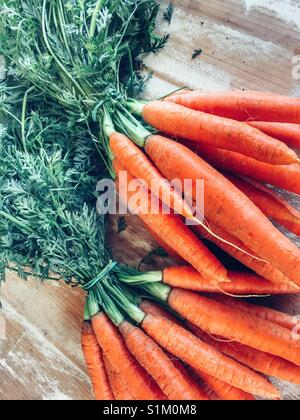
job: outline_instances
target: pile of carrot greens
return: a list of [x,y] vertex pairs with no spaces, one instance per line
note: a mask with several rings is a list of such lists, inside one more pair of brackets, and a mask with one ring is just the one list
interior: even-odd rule
[[0,7],[0,54],[5,57],[6,70],[0,86],[0,149],[1,153],[0,174],[0,255],[1,279],[5,274],[5,269],[15,270],[24,278],[31,274],[42,279],[63,278],[66,282],[83,285],[94,279],[110,262],[110,257],[105,247],[105,217],[96,213],[96,182],[111,172],[108,146],[102,132],[102,121],[105,107],[113,109],[115,103],[126,99],[128,93],[136,96],[142,91],[148,75],[141,66],[142,54],[159,51],[168,39],[157,35],[154,30],[159,6],[154,0],[129,1],[84,0],[24,1],[6,0]]
[[58,0],[49,1],[45,0],[22,1],[6,0],[0,9],[0,52],[6,59],[8,80],[14,85],[20,82],[24,85],[64,107],[70,121],[86,123],[89,132],[92,122],[98,122],[100,132],[96,133],[94,139],[99,152],[109,168],[109,159],[110,151],[104,136],[101,135],[104,113],[107,108],[112,114],[116,106],[125,102],[127,95],[136,96],[142,91],[148,75],[141,72],[143,70],[141,59],[144,54],[157,52],[166,44],[167,36],[158,36],[155,31],[155,27],[159,6],[156,0],[72,0],[68,1]]

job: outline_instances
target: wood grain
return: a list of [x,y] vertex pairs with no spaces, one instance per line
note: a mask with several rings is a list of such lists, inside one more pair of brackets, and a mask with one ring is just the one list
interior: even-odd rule
[[[181,86],[211,90],[234,89],[246,89],[267,90],[289,95],[300,95],[299,81],[292,78],[293,56],[300,54],[299,45],[300,35],[296,20],[299,4],[292,0],[273,1],[245,0],[174,0],[175,12],[170,26],[161,19],[158,26],[160,32],[170,32],[169,44],[161,54],[145,58],[145,63],[154,74],[148,85],[145,96],[149,98],[162,96]],[[6,320],[6,340],[0,340],[0,399],[92,399],[90,387],[85,371],[80,348],[80,330],[84,296],[81,291],[58,284],[48,283],[40,284],[33,280],[24,282],[9,274],[8,280],[2,288],[3,315]],[[128,229],[120,235],[116,234],[116,219],[112,220],[108,236],[109,243],[116,258],[123,262],[138,266],[141,259],[157,245],[135,217],[127,216]],[[300,301],[297,296],[272,299],[265,302],[297,315],[300,311]],[[300,387],[279,383],[285,399],[300,399]],[[166,259],[157,259],[153,269],[171,262]],[[202,54],[194,60],[190,59],[193,51],[202,48]],[[295,206],[300,207],[299,197],[289,195]],[[170,2],[162,1],[163,8]]]

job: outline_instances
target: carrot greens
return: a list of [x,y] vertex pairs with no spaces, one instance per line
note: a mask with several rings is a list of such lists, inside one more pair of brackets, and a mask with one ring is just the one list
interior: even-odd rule
[[[29,0],[20,2],[15,0],[6,0],[0,8],[0,52],[5,58],[8,70],[7,75],[10,82],[14,85],[20,82],[28,88],[34,87],[35,91],[63,107],[71,122],[84,122],[89,125],[97,122],[101,129],[105,108],[113,113],[116,105],[126,99],[127,95],[136,96],[141,92],[148,75],[141,73],[142,66],[141,59],[142,55],[150,52],[154,53],[161,49],[167,41],[167,37],[158,36],[155,32],[156,17],[159,9],[158,3],[154,0],[105,0],[101,1],[89,0],[84,1],[76,0],[65,2],[61,0]],[[105,138],[97,133],[94,139],[101,155],[109,167],[110,150]]]

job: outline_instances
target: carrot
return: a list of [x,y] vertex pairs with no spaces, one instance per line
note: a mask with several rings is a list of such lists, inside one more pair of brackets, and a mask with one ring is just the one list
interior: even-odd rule
[[[192,370],[191,372],[195,378],[194,380],[199,379],[199,377],[203,379],[215,393],[219,397],[224,400],[253,400],[254,398],[249,394],[237,388],[231,386],[221,380],[207,374],[199,370],[196,372]],[[140,305],[141,309],[148,315],[160,316],[168,319],[174,323],[179,323],[179,321],[171,314],[156,304],[145,300]],[[201,339],[201,336],[198,334],[199,330],[193,326],[192,327],[191,331]],[[214,339],[213,342],[214,345]]]
[[[299,288],[295,287],[291,281],[287,277],[271,264],[263,261],[260,261],[242,252],[238,251],[238,249],[227,245],[223,242],[221,242],[201,228],[201,226],[194,226],[193,228],[200,236],[208,239],[244,265],[254,271],[265,279],[276,284],[276,288],[278,283],[279,290],[281,290],[280,284],[282,286],[282,290],[298,290],[299,293]],[[217,234],[222,235],[222,237],[235,244],[239,247],[250,253],[250,249],[245,246],[242,241],[241,241],[217,226],[213,223],[209,223],[211,227]]]
[[160,346],[195,369],[207,373],[236,387],[250,393],[268,398],[279,398],[278,391],[265,378],[261,377],[246,367],[227,357],[202,341],[190,332],[166,318],[150,315],[146,315],[142,323],[142,327],[148,335],[154,339]]
[[116,400],[134,400],[134,396],[128,388],[125,381],[123,379],[117,372],[112,365],[109,360],[105,355],[104,359],[106,370],[108,374],[109,380],[114,396]]
[[205,374],[199,371],[198,374],[207,384],[221,400],[229,400],[233,401],[244,400],[244,401],[249,400],[255,400],[255,398],[250,394],[229,385],[224,382],[217,379],[209,375]]
[[[263,374],[296,384],[299,384],[300,380],[300,368],[293,364],[281,358],[249,347],[235,342],[230,342],[215,338],[205,333],[187,321],[186,325],[194,335],[228,356],[233,358],[245,365]],[[146,314],[156,315],[164,317],[176,323],[177,319],[171,314],[156,304],[149,301],[144,301],[139,305]],[[216,388],[211,386],[218,396],[226,400],[224,393],[228,392],[227,397],[230,399],[239,399],[234,397],[234,393],[238,398],[240,390],[232,388],[230,391],[230,387],[226,387],[224,381],[219,381],[219,384],[215,379],[215,384],[216,386],[220,385],[219,393]],[[203,372],[197,372],[205,381],[207,375],[203,374]],[[239,396],[243,397],[243,393]]]
[[275,284],[265,280],[263,278],[251,273],[233,272],[229,272],[228,276],[231,282],[221,283],[216,288],[214,285],[207,283],[199,273],[190,266],[173,266],[163,269],[163,282],[168,285],[175,288],[180,288],[200,292],[215,293],[219,293],[223,292],[238,295],[271,295],[294,294],[299,294],[299,289],[287,283],[280,283]]
[[241,92],[229,91],[227,92],[194,92],[182,95],[175,95],[167,98],[167,101],[181,105],[191,109],[209,113],[215,115],[241,121],[262,121],[291,123],[300,124],[300,102],[298,98],[291,98],[279,95],[256,92]]
[[[145,224],[149,226],[158,235],[162,237],[169,247],[170,247],[186,261],[190,263],[195,269],[201,273],[206,280],[215,283],[227,281],[227,272],[218,260],[190,230],[178,216],[171,214],[151,214],[151,196],[142,186],[139,191],[140,206],[134,198],[134,193],[129,191],[128,185],[134,178],[128,173],[127,181],[127,185],[122,185],[119,182],[119,193],[122,200],[126,202],[132,212],[139,215]],[[118,175],[123,169],[120,163],[114,159],[114,169]],[[141,212],[141,205],[147,208]]]
[[[140,148],[135,145],[129,138],[122,134],[114,132],[110,135],[110,146],[115,156],[117,166],[119,161],[123,168],[127,170],[131,175],[142,183],[145,183],[145,187],[166,206],[167,210],[173,209],[175,213],[200,224],[210,233],[213,234],[205,224],[194,216],[193,210],[169,181],[165,179],[159,171]],[[221,240],[223,238],[217,238]]]
[[203,388],[203,384],[201,384],[199,380],[198,380],[191,374],[186,366],[179,360],[171,355],[170,355],[172,362],[175,366],[184,376],[186,378],[193,388],[197,390],[199,396],[198,400],[210,400],[209,396],[206,393]]
[[277,139],[283,142],[289,146],[289,147],[300,148],[300,124],[279,123],[275,122],[264,122],[260,121],[256,122],[250,121],[247,123],[263,132],[269,136]]
[[300,164],[286,165],[274,165],[266,164],[234,152],[208,147],[197,147],[197,153],[211,164],[217,168],[222,169],[234,174],[247,177],[256,181],[273,185],[286,190],[300,195]]
[[248,302],[226,296],[213,296],[213,300],[214,299],[231,307],[255,316],[262,319],[272,322],[287,329],[292,330],[299,324],[299,320],[294,316],[289,315],[273,309],[259,305],[253,304],[248,303]]
[[113,133],[110,137],[110,146],[118,161],[122,164],[123,168],[129,172],[134,177],[140,180],[144,180],[148,189],[171,208],[175,210],[178,214],[182,214],[184,217],[193,218],[193,212],[186,202],[181,196],[161,174],[158,170],[147,157],[140,148],[135,145],[129,138],[122,134],[118,133]]
[[[206,217],[215,224],[221,226],[238,238],[252,251],[259,257],[269,262],[294,282],[300,284],[300,251],[295,244],[275,228],[272,224],[250,200],[230,182],[193,152],[181,144],[160,136],[152,136],[151,141],[146,143],[146,150],[148,155],[168,180],[177,178],[182,181],[188,179],[193,180],[194,183],[201,178],[205,184],[204,193]],[[198,198],[194,187],[192,193],[194,201]]]
[[300,366],[300,340],[295,338],[290,331],[269,321],[263,320],[250,314],[231,307],[189,291],[177,289],[173,289],[168,298],[168,302],[172,309],[176,311],[183,317],[199,328],[208,333],[230,339],[270,354],[280,357]]
[[166,318],[172,322],[177,324],[180,325],[180,321],[172,314],[165,309],[162,308],[159,304],[152,302],[148,300],[142,300],[139,305],[139,306],[145,314],[150,315]]
[[107,374],[104,363],[102,351],[98,344],[97,339],[93,331],[91,323],[84,321],[82,329],[82,337],[81,335],[83,352],[85,359],[88,373],[92,383],[94,393],[96,400],[113,400],[114,398],[109,382]]
[[142,400],[155,400],[161,398],[161,392],[144,369],[136,361],[127,348],[122,337],[115,326],[103,312],[101,312],[92,318],[92,324],[98,341],[104,353],[119,375],[121,375],[127,386],[131,391],[135,399]]
[[281,358],[249,347],[236,342],[230,342],[212,337],[193,326],[189,325],[193,333],[201,339],[226,355],[235,359],[245,365],[250,367],[256,371],[271,377],[277,378],[281,380],[290,382],[296,384],[300,384],[300,368],[297,366]]
[[134,326],[130,323],[125,321],[119,327],[128,348],[135,357],[154,379],[169,400],[197,400],[202,399],[197,389],[192,386],[192,385],[176,366],[172,362],[165,352],[148,336],[139,328]]
[[162,237],[155,232],[153,230],[150,226],[145,223],[144,224],[147,230],[161,247],[167,252],[169,256],[173,258],[178,264],[184,264],[185,262],[182,257],[173,250],[166,242]]
[[225,175],[232,183],[250,198],[253,203],[268,217],[274,220],[295,234],[300,236],[300,213],[287,202],[278,195],[263,185],[230,175]]
[[[157,129],[171,136],[189,140],[198,143],[241,153],[245,155],[267,163],[277,164],[281,165],[294,163],[298,161],[297,154],[283,143],[266,135],[260,131],[246,124],[186,108],[183,106],[167,102],[159,101],[155,101],[144,105],[142,111],[142,115],[145,121]],[[146,141],[151,143],[151,138]],[[188,95],[182,95],[183,98]]]

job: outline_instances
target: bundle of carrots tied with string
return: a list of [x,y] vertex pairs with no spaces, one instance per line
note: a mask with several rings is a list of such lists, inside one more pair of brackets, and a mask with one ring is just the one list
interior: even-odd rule
[[[16,85],[26,92],[21,105],[21,138],[26,149],[26,133],[30,126],[26,116],[28,96],[48,103],[69,121],[69,127],[84,124],[107,168],[107,173],[115,179],[120,198],[140,219],[166,250],[184,264],[144,274],[109,260],[106,253],[101,254],[101,264],[94,264],[97,253],[91,246],[93,266],[89,272],[85,264],[67,271],[67,279],[76,274],[78,284],[88,293],[82,337],[84,355],[97,399],[204,400],[212,398],[250,400],[256,397],[280,399],[280,392],[265,377],[269,376],[300,384],[300,341],[295,318],[268,308],[243,301],[241,297],[300,293],[300,249],[269,220],[273,220],[299,236],[299,212],[262,183],[270,184],[300,195],[300,166],[297,154],[291,147],[299,147],[300,99],[258,92],[231,92],[227,93],[179,92],[162,100],[146,102],[133,99],[134,93],[141,91],[144,81],[139,71],[139,54],[160,49],[166,40],[153,35],[153,23],[158,9],[155,1],[124,2],[90,1],[90,8],[83,8],[81,1],[70,9],[62,0],[20,3],[11,0],[0,16],[3,42],[0,46],[9,68],[6,96],[16,97]],[[208,239],[252,271],[248,272],[230,272],[203,240]],[[196,180],[203,180],[205,212],[202,219],[194,212],[193,203],[197,202]],[[171,182],[192,180],[192,188],[184,197]],[[15,224],[25,237],[30,219],[22,225],[1,212],[7,223]],[[150,205],[155,197],[161,210],[153,215]],[[131,182],[138,186],[139,202],[135,200]],[[90,231],[83,232],[77,240],[84,244]],[[58,221],[66,230],[67,220]],[[49,267],[61,273],[54,263]],[[126,183],[122,182],[122,173],[126,173]],[[11,109],[6,109],[6,115],[11,117]],[[152,27],[147,26],[146,12]],[[15,26],[9,24],[13,15]],[[82,148],[78,155],[88,153]],[[190,227],[184,219],[194,223]],[[34,267],[34,255],[30,261]]]

